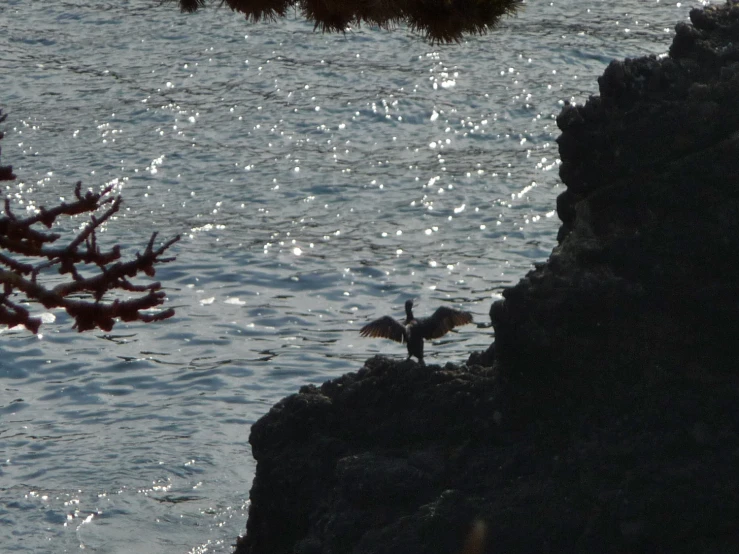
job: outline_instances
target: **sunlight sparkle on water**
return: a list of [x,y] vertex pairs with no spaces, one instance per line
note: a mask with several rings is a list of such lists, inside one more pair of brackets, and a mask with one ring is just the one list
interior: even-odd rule
[[[93,491],[62,507],[56,492],[18,501],[14,487],[0,492],[6,526],[0,526],[0,544],[19,539],[29,551],[46,551],[48,535],[60,551],[104,549],[125,534],[133,540],[153,536],[160,553],[228,553],[234,537],[243,530],[252,466],[243,432],[278,400],[308,382],[318,383],[356,369],[369,354],[350,321],[366,321],[410,295],[430,305],[441,299],[481,313],[556,245],[556,197],[559,193],[556,117],[565,100],[580,103],[597,90],[597,78],[611,58],[666,50],[675,20],[687,17],[670,2],[625,0],[634,16],[615,28],[612,5],[590,2],[575,36],[568,19],[577,2],[563,0],[506,20],[503,31],[435,50],[409,33],[359,29],[344,36],[312,33],[306,23],[289,17],[274,25],[252,25],[248,41],[243,20],[206,10],[184,24],[178,10],[161,10],[158,16],[105,2],[106,25],[89,25],[100,18],[101,3],[65,2],[64,11],[81,15],[60,22],[57,11],[36,9],[34,2],[11,2],[19,15],[7,30],[9,54],[4,65],[14,100],[5,141],[20,181],[2,186],[27,215],[60,196],[70,197],[70,184],[82,176],[85,188],[113,182],[128,197],[107,238],[125,244],[156,229],[162,238],[183,232],[191,238],[171,254],[178,259],[156,271],[177,317],[154,325],[120,322],[113,333],[76,334],[66,313],[54,310],[44,340],[32,340],[24,329],[2,330],[3,347],[13,358],[13,385],[20,416],[2,415],[19,445],[2,469],[9,482],[69,483]],[[487,348],[490,336],[468,332],[438,350],[439,362],[463,360],[465,350]],[[24,39],[33,35],[83,37],[36,66],[55,47]],[[77,535],[74,529],[100,506],[110,510]],[[169,493],[161,472],[178,476],[179,485]],[[204,454],[204,464],[181,466],[194,451]],[[45,441],[24,440],[32,431]],[[541,33],[542,16],[552,32]]]

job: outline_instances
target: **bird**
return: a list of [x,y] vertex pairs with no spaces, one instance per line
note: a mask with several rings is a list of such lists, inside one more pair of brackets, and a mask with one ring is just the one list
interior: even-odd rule
[[379,318],[367,324],[360,329],[360,336],[378,338],[388,338],[400,343],[406,343],[408,351],[408,359],[415,356],[421,365],[425,365],[423,358],[424,340],[440,338],[453,328],[473,322],[471,313],[443,306],[437,309],[431,316],[424,318],[415,318],[412,311],[414,303],[410,299],[405,302],[406,321],[399,321],[389,316]]

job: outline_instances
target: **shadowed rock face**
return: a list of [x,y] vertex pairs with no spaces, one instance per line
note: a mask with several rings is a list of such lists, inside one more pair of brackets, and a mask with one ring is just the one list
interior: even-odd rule
[[[615,356],[625,362],[685,366],[709,364],[732,371],[739,352],[736,334],[739,323],[739,72],[739,3],[691,11],[692,26],[680,23],[669,57],[613,61],[599,80],[600,96],[593,97],[583,106],[567,106],[557,119],[560,129],[561,176],[567,188],[556,204],[562,222],[559,243],[548,262],[530,273],[516,286],[504,292],[504,300],[492,306],[491,315],[496,332],[496,350],[520,371],[546,371],[593,363],[589,356],[581,359],[589,341],[599,341],[599,350],[588,349],[602,357]],[[544,356],[552,356],[546,366],[537,362]]]
[[237,552],[253,554],[366,553],[692,553],[737,552],[739,538],[739,376],[739,104],[739,1],[691,12],[692,25],[680,24],[669,57],[614,61],[599,80],[600,94],[581,106],[567,106],[559,116],[562,178],[567,187],[556,205],[563,223],[556,251],[490,308],[497,341],[486,353],[471,355],[468,366],[425,366],[373,357],[360,371],[285,398],[253,426],[250,441],[258,463],[246,536],[238,541]]
[[[245,540],[239,545],[239,552],[373,552],[377,541],[412,544],[419,539],[415,534],[422,531],[440,540],[439,553],[462,540],[475,512],[471,506],[454,526],[442,515],[467,498],[447,492],[453,482],[468,481],[467,487],[477,486],[474,477],[458,470],[472,444],[496,444],[505,442],[494,417],[500,388],[491,369],[480,368],[463,371],[456,367],[422,366],[411,361],[399,363],[378,357],[368,360],[364,368],[318,387],[306,386],[298,394],[285,398],[253,426],[250,439],[259,470],[251,492],[252,504]],[[412,514],[414,522],[400,523],[399,519]]]

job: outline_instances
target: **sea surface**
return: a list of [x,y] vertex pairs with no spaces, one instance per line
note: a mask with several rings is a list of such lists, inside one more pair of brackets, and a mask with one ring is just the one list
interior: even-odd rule
[[[565,101],[581,103],[598,91],[596,79],[612,59],[667,52],[676,22],[686,19],[692,5],[655,0],[532,0],[490,34],[451,45],[431,45],[405,29],[354,28],[343,35],[323,35],[295,15],[274,23],[250,24],[226,8],[210,8],[190,16],[156,0],[3,0],[0,4],[0,105],[7,113],[1,161],[13,165],[19,179],[2,185],[18,214],[71,198],[75,181],[95,190],[112,183],[125,207],[97,238],[104,247],[122,243],[127,258],[142,250],[154,230],[160,240],[183,235],[172,251],[177,259],[156,271],[177,316],[159,324],[120,323],[110,332],[76,333],[66,313],[35,308],[46,320],[38,337],[21,328],[0,333],[0,552],[192,553],[227,552],[244,529],[254,465],[248,441],[250,425],[286,394],[360,368],[365,359],[378,353],[404,359],[403,344],[359,338],[358,328],[381,314],[401,317],[403,301],[415,298],[419,316],[445,305],[470,310],[477,321],[427,346],[428,363],[462,362],[494,340],[488,314],[491,302],[552,251],[558,226],[554,201],[560,192],[556,118]],[[70,236],[85,219],[61,221],[56,230]]]

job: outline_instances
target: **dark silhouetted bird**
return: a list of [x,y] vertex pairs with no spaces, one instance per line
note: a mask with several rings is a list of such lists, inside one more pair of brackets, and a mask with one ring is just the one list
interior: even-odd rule
[[406,318],[403,322],[396,320],[389,316],[384,316],[369,323],[360,329],[360,335],[364,337],[377,337],[388,338],[400,343],[406,343],[408,351],[408,359],[415,355],[421,364],[425,365],[423,357],[424,340],[440,338],[454,327],[471,323],[473,319],[470,313],[447,307],[440,307],[429,317],[416,319],[412,314],[413,301],[408,299],[405,303]]

